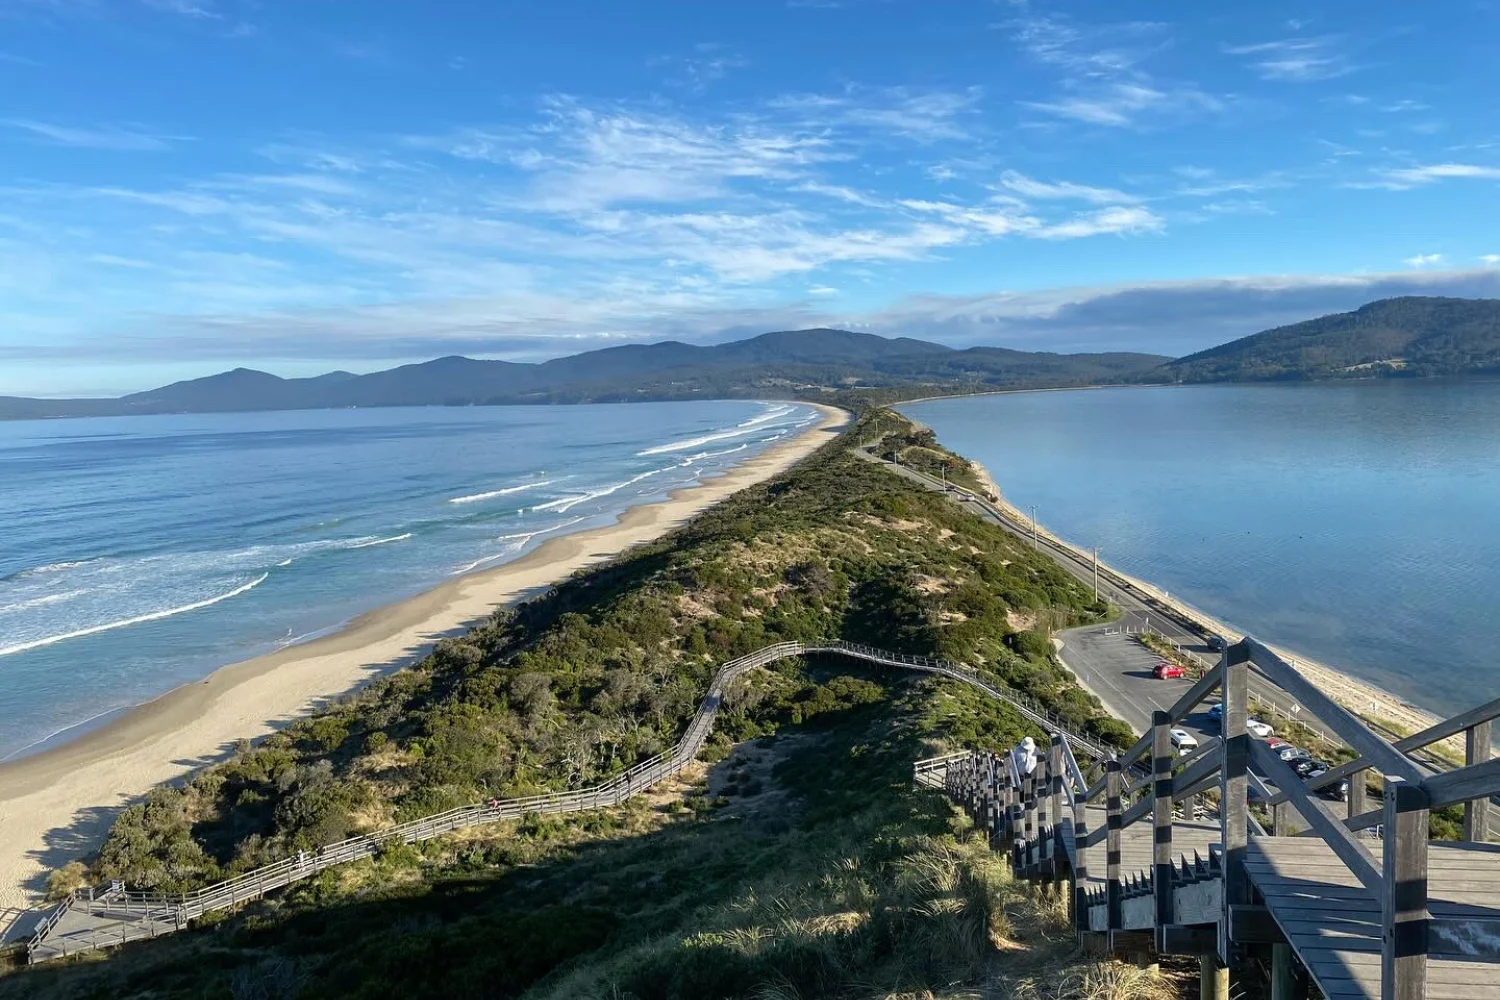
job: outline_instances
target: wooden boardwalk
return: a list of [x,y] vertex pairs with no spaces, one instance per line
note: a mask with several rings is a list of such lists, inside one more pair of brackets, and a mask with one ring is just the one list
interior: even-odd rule
[[[1490,799],[1500,790],[1500,761],[1491,754],[1489,726],[1500,714],[1499,699],[1390,744],[1316,690],[1267,648],[1249,638],[1227,649],[1222,662],[1169,710],[1155,712],[1151,731],[1126,753],[1083,771],[1069,741],[1055,734],[1034,774],[1021,776],[1011,756],[980,752],[918,764],[928,785],[941,770],[944,788],[1011,857],[1019,876],[1071,883],[1076,930],[1114,950],[1199,955],[1205,1000],[1228,999],[1230,970],[1260,964],[1270,979],[1272,1000],[1305,1000],[1312,983],[1330,1000],[1500,1000],[1500,845],[1488,843]],[[1307,782],[1245,731],[1248,703],[1246,674],[1252,665],[1334,729],[1360,756],[1319,778]],[[1179,758],[1170,745],[1169,728],[1218,690],[1224,692],[1224,735]],[[1460,733],[1467,739],[1467,764],[1437,772],[1410,752]],[[1248,792],[1253,785],[1279,827],[1294,809],[1312,829],[1298,836],[1272,836],[1248,814]],[[1465,841],[1430,841],[1430,810],[1463,806]],[[1352,784],[1348,804],[1334,810],[1315,790],[1347,776]],[[1190,805],[1209,789],[1218,789],[1220,806],[1210,818],[1190,818]],[[1376,809],[1365,807],[1366,771],[1382,777],[1383,797]],[[1374,827],[1382,831],[1374,840],[1360,833]]]
[[[190,893],[170,894],[130,891],[122,886],[81,890],[48,913],[28,944],[28,962],[36,963],[176,932],[207,913],[237,906],[336,866],[371,857],[389,842],[416,843],[463,828],[519,819],[527,815],[562,814],[616,806],[681,771],[695,760],[713,726],[725,689],[742,672],[786,658],[813,655],[836,656],[879,666],[933,674],[964,682],[1010,705],[1031,723],[1053,732],[1064,732],[1057,720],[1029,698],[961,664],[840,641],[813,644],[786,642],[764,647],[720,666],[679,745],[595,787],[461,807],[295,855]],[[1101,747],[1082,735],[1066,733],[1071,746],[1092,757],[1104,753]]]

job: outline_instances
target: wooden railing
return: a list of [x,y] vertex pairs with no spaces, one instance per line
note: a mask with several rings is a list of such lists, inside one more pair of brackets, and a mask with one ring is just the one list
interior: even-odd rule
[[[1089,929],[1089,909],[1103,906],[1109,931],[1121,930],[1121,901],[1142,894],[1154,894],[1156,946],[1165,951],[1179,931],[1173,913],[1174,888],[1206,877],[1222,880],[1219,953],[1227,962],[1234,915],[1243,923],[1265,908],[1255,905],[1244,859],[1251,836],[1286,835],[1285,807],[1295,807],[1313,836],[1321,839],[1379,903],[1383,917],[1382,986],[1384,996],[1409,1000],[1426,996],[1426,965],[1430,955],[1500,963],[1500,918],[1434,918],[1427,910],[1429,814],[1433,808],[1464,804],[1464,839],[1487,840],[1489,799],[1500,792],[1500,760],[1490,757],[1489,726],[1500,714],[1500,701],[1493,701],[1391,743],[1311,684],[1294,667],[1256,639],[1248,638],[1224,650],[1220,662],[1168,709],[1154,712],[1150,731],[1122,755],[1104,761],[1101,775],[1091,784],[1068,755],[1069,741],[1056,735],[1036,777],[1017,774],[1009,757],[978,753],[946,764],[948,792],[982,821],[993,815],[993,837],[1010,844],[1018,866],[1033,874],[1052,870],[1063,799],[1071,802],[1072,868],[1080,930]],[[1314,780],[1304,780],[1265,743],[1248,734],[1248,677],[1252,670],[1293,697],[1360,756]],[[1189,860],[1173,852],[1173,816],[1185,800],[1217,787],[1221,853]],[[1221,737],[1205,740],[1193,754],[1179,758],[1170,742],[1170,729],[1217,690],[1223,702]],[[1466,766],[1440,773],[1410,757],[1412,751],[1463,732],[1470,751]],[[1123,872],[1120,865],[1122,833],[1147,818],[1152,824],[1152,864],[1148,873]],[[1347,776],[1352,778],[1348,818],[1335,817],[1315,793]],[[1107,867],[1100,887],[1089,890],[1085,849],[1104,842]],[[1368,811],[1359,802],[1367,769],[1384,779],[1381,807]],[[1278,819],[1269,835],[1248,812],[1251,789]],[[1355,831],[1377,824],[1385,829],[1380,842],[1361,839]],[[1088,829],[1088,806],[1102,807],[1104,826]],[[1144,765],[1146,778],[1133,781],[1130,768]]]
[[[1047,731],[1063,733],[1067,741],[1090,755],[1104,755],[1104,747],[1071,730],[1031,699],[967,667],[941,660],[840,641],[812,644],[785,642],[764,647],[721,666],[678,745],[600,784],[587,788],[463,806],[304,852],[190,892],[176,894],[132,892],[116,885],[102,892],[83,888],[50,912],[28,944],[28,960],[33,962],[64,916],[76,906],[91,915],[108,905],[111,912],[140,913],[145,925],[138,937],[152,936],[180,928],[204,914],[250,901],[331,867],[374,856],[389,845],[414,843],[464,828],[540,814],[563,814],[614,806],[680,772],[696,758],[711,731],[726,689],[742,672],[786,658],[814,654],[836,655],[869,663],[941,675],[973,685],[990,696],[1011,704],[1021,715]],[[122,930],[123,937],[82,944],[78,950],[122,943],[131,936]]]

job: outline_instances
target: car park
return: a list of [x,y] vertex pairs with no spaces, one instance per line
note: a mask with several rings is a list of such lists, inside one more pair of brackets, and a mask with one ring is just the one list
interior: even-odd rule
[[1274,735],[1274,729],[1269,725],[1260,720],[1253,718],[1249,718],[1246,722],[1246,728],[1252,735],[1262,738],[1266,738]]
[[1169,734],[1171,744],[1179,756],[1188,755],[1199,747],[1199,743],[1193,735],[1182,729],[1173,728]]
[[1153,671],[1153,676],[1157,679],[1179,679],[1186,677],[1186,671],[1182,666],[1164,661],[1157,664]]

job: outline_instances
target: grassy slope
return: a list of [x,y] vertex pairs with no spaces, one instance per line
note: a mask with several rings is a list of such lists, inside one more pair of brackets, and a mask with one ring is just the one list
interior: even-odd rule
[[[609,812],[467,832],[333,871],[204,931],[130,948],[94,962],[0,980],[0,996],[376,996],[426,991],[456,996],[875,996],[1025,971],[1027,961],[996,945],[1010,937],[1003,909],[1021,899],[986,851],[955,836],[953,813],[940,796],[909,787],[909,763],[940,744],[1009,746],[1025,731],[1015,714],[953,683],[853,671],[844,665],[785,663],[733,691],[711,759],[729,752],[728,742],[769,734],[778,763],[757,773],[734,756],[717,766],[712,793],[692,786]],[[840,441],[786,476],[733,498],[671,538],[583,576],[437,652],[424,663],[200,776],[182,790],[162,790],[119,820],[93,874],[171,889],[191,885],[296,849],[465,800],[590,783],[670,743],[690,715],[716,662],[777,639],[839,636],[983,663],[1086,727],[1110,728],[1094,702],[1069,682],[1041,635],[1014,630],[1027,614],[1077,620],[1102,610],[1056,568],[998,530],[846,453]]]

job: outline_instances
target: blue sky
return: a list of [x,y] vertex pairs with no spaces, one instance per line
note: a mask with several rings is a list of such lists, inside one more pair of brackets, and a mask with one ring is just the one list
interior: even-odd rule
[[704,342],[820,323],[938,340],[1056,350],[1144,349],[1174,354],[1390,294],[1500,295],[1500,128],[1496,108],[1500,6],[1492,3],[995,2],[991,0],[681,0],[505,2],[294,0],[0,0],[0,394],[117,393],[244,364],[288,375],[373,368],[450,353],[532,360],[613,344],[674,338]]

